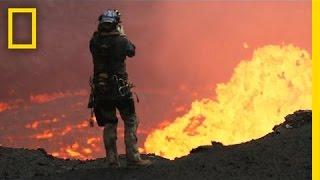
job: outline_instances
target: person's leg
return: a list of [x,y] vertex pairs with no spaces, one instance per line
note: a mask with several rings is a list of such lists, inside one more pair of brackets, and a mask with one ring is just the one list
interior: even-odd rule
[[95,113],[97,121],[99,126],[104,126],[103,134],[103,138],[106,152],[106,156],[111,166],[115,166],[117,167],[120,165],[118,155],[116,143],[117,137],[117,126],[118,120],[116,116],[116,108],[113,102],[109,101],[111,102],[108,102],[98,103],[96,108],[95,109]]
[[124,139],[126,147],[126,155],[127,159],[131,161],[135,161],[140,159],[140,155],[138,151],[137,142],[137,138],[136,133],[138,125],[138,120],[135,111],[134,103],[133,99],[125,99],[127,100],[122,100],[117,103],[117,106],[119,110],[121,117],[124,121],[125,129]]
[[128,99],[122,100],[117,103],[117,107],[119,110],[121,117],[124,121],[125,127],[125,133],[124,137],[126,148],[126,156],[128,164],[144,165],[148,165],[152,163],[148,160],[143,160],[140,158],[140,154],[138,150],[137,141],[137,130],[139,122],[135,111],[134,100],[132,98]]

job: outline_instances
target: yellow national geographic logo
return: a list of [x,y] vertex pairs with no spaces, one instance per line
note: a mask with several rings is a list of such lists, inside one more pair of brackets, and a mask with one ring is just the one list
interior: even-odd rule
[[[36,49],[36,8],[8,8],[8,49]],[[31,44],[13,44],[13,17],[14,13],[31,13],[32,21],[31,20],[32,26],[31,24],[32,32],[32,38]]]

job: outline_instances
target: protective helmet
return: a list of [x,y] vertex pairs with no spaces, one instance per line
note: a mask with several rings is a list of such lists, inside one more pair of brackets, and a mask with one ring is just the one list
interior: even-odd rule
[[121,14],[120,13],[119,11],[114,9],[115,10],[108,10],[103,13],[103,14],[99,16],[99,20],[98,18],[100,24],[105,22],[110,23],[117,24],[121,22],[120,19]]

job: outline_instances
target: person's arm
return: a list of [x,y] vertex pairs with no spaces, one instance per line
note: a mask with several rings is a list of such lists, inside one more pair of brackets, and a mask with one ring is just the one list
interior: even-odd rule
[[126,54],[128,57],[132,57],[135,56],[135,48],[136,50],[135,46],[132,42],[127,39],[126,48]]
[[89,44],[89,48],[92,55],[93,55],[94,45],[94,38],[97,34],[97,32],[94,32]]
[[93,40],[91,38],[89,45],[89,48],[92,55],[93,53]]
[[122,25],[119,25],[118,24],[117,29],[120,34],[120,36],[124,38],[125,42],[125,52],[126,56],[131,57],[135,56],[135,46],[127,37],[124,31],[124,29]]

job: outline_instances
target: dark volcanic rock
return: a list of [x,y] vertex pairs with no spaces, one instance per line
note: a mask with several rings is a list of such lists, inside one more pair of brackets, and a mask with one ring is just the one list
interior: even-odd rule
[[200,146],[191,150],[190,153],[205,152],[203,151],[210,150],[212,147],[209,145],[205,145],[207,146]]
[[123,167],[118,169],[109,168],[103,158],[99,159],[83,161],[77,160],[65,160],[53,157],[47,154],[43,149],[33,150],[0,147],[0,179],[67,179],[150,179],[154,180],[161,179],[220,179],[224,180],[233,179],[295,179],[299,180],[306,179],[311,179],[311,111],[300,110],[285,117],[285,122],[275,127],[281,133],[271,133],[259,139],[250,141],[246,143],[228,146],[224,146],[220,143],[216,142],[212,142],[212,146],[201,146],[194,149],[190,155],[170,161],[160,157],[152,155],[143,155],[143,158],[147,158],[152,160],[154,164],[148,167],[132,168],[127,168],[123,154],[120,158]]
[[217,148],[222,148],[225,146],[220,142],[212,141],[211,144],[212,144],[211,146],[209,145],[200,146],[191,150],[190,153],[204,152],[208,150],[211,150],[212,148],[219,149]]
[[284,124],[289,125],[294,128],[300,127],[306,123],[310,123],[312,120],[312,111],[310,110],[300,110],[298,111],[297,111],[292,114],[286,116]]
[[312,119],[312,111],[310,110],[300,110],[296,111],[292,114],[287,115],[285,118],[285,122],[282,123],[282,124],[274,126],[273,130],[277,133],[279,133],[285,129],[297,128],[302,126],[307,123],[311,123]]

